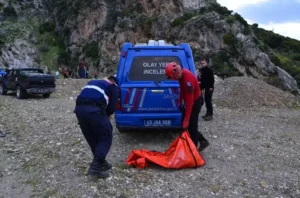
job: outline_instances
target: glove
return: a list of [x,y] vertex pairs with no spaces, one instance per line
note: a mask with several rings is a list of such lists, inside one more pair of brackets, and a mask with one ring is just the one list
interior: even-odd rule
[[182,124],[182,128],[185,129],[187,129],[189,124],[189,121],[184,120]]

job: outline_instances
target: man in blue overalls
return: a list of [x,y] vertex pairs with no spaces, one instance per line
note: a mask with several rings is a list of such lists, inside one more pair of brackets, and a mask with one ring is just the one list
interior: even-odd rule
[[94,158],[90,166],[88,171],[88,175],[93,175],[104,178],[109,176],[109,171],[113,166],[106,161],[106,157],[110,149],[112,142],[112,133],[113,129],[110,121],[110,117],[115,111],[116,105],[119,98],[119,88],[117,85],[117,80],[113,75],[108,78],[103,80],[92,80],[88,82],[79,95],[76,100],[76,106],[74,112],[79,122],[80,127],[83,134],[90,147],[93,154]]

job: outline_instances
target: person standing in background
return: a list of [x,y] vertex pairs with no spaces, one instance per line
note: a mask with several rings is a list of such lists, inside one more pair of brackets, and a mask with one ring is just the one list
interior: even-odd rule
[[56,79],[59,79],[59,71],[57,69],[56,74]]
[[197,78],[199,85],[201,93],[201,97],[200,95],[201,99],[201,108],[203,106],[204,102],[204,92],[201,88],[201,77],[202,73],[201,75],[201,70],[200,67],[197,71]]
[[209,67],[205,58],[202,58],[200,61],[200,65],[201,71],[200,69],[201,74],[200,78],[197,79],[201,81],[199,81],[201,85],[201,90],[205,91],[204,92],[204,97],[206,108],[206,114],[203,116],[201,117],[206,121],[208,121],[213,119],[213,112],[212,97],[214,89],[214,84],[215,80],[214,79],[214,75],[213,70]]
[[95,69],[94,74],[94,78],[97,79],[98,77],[98,73]]
[[79,78],[86,78],[86,71],[85,70],[86,66],[82,59],[80,59],[80,63],[78,65],[78,70],[77,68],[78,72]]
[[65,79],[69,78],[68,77],[68,73],[69,73],[67,68],[65,67],[63,71],[64,80]]

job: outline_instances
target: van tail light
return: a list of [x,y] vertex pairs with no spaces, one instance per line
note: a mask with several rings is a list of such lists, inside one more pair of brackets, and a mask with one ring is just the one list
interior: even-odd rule
[[122,57],[125,58],[127,55],[127,51],[123,51],[122,53]]
[[121,110],[121,108],[120,99],[118,99],[116,106],[116,110]]

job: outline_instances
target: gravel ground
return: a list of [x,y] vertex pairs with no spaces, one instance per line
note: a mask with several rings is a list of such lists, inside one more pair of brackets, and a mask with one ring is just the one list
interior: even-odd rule
[[300,197],[300,107],[296,98],[289,94],[251,78],[230,78],[223,81],[218,81],[214,97],[215,109],[214,120],[209,122],[200,121],[200,129],[209,140],[211,144],[202,154],[206,162],[206,166],[195,169],[167,170],[153,165],[142,170],[126,166],[125,161],[132,149],[139,149],[143,148],[152,150],[165,151],[178,134],[170,132],[133,132],[122,134],[114,129],[114,141],[107,160],[114,165],[110,178],[93,181],[85,175],[92,157],[78,126],[73,111],[75,98],[86,81],[82,80],[58,80],[57,92],[48,99],[44,99],[38,96],[29,98],[25,100],[17,100],[13,94],[6,96],[0,96],[0,128],[6,133],[6,137],[0,139],[0,197],[24,198],[29,197],[134,197],[152,198],[163,197],[186,197],[190,198],[213,197]]

